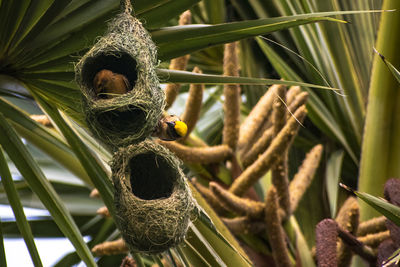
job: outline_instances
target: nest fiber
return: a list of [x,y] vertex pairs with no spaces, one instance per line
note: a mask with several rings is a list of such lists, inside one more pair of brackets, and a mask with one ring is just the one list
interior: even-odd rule
[[116,208],[116,223],[132,252],[158,253],[177,245],[184,239],[189,225],[191,213],[195,206],[195,203],[183,173],[179,166],[179,161],[166,148],[147,140],[137,144],[122,148],[114,155],[112,166],[112,177],[115,189],[114,201]]
[[[140,142],[151,134],[161,116],[165,103],[165,96],[160,87],[155,68],[157,61],[156,48],[148,33],[139,21],[127,12],[123,12],[110,22],[108,31],[81,59],[75,67],[75,78],[82,91],[83,109],[88,124],[95,136],[106,144],[116,147]],[[109,99],[103,99],[97,95],[93,83],[95,76],[102,70],[109,70],[115,73],[124,75],[129,82],[130,86],[127,93],[121,94]]]

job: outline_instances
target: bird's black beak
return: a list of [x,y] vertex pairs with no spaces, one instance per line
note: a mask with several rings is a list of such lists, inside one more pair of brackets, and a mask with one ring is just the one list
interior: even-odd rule
[[175,122],[171,121],[173,122],[166,122],[166,123],[168,126],[168,134],[174,139],[176,139],[180,137],[176,131],[175,128]]

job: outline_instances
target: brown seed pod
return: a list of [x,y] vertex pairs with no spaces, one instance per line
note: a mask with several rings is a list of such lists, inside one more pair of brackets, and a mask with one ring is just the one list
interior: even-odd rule
[[176,156],[186,163],[212,163],[224,161],[232,155],[232,150],[226,145],[222,145],[210,147],[189,147],[176,142],[171,142],[159,141],[160,145],[161,144],[170,150],[175,153]]
[[248,150],[249,145],[255,142],[255,138],[259,130],[263,126],[264,122],[269,116],[272,110],[273,102],[276,96],[276,91],[279,87],[283,87],[285,85],[272,85],[264,95],[263,95],[258,102],[253,108],[250,113],[243,122],[240,127],[240,133],[238,143],[238,149],[241,155]]
[[[240,86],[236,84],[225,84],[224,87],[224,117],[223,140],[223,144],[227,144],[232,150],[235,150],[238,141],[240,128]],[[238,57],[236,51],[237,43],[230,43],[225,45],[224,54],[224,75],[231,76],[239,76],[239,68]]]
[[385,222],[386,224],[386,217],[382,216],[378,217],[376,217],[366,221],[360,223],[357,232],[357,236],[363,236],[369,234],[377,233],[379,232],[386,231],[387,229]]
[[[289,185],[288,170],[288,147],[278,159],[275,165],[272,167],[271,172],[272,182],[276,188],[279,196],[280,207],[284,210],[286,215],[288,216],[291,214],[290,207]],[[287,112],[285,103],[286,93],[286,87],[280,87],[277,91],[277,98],[276,98],[273,106],[272,119],[274,136],[278,136],[279,132],[284,126],[286,122],[286,114]]]
[[233,182],[229,190],[236,195],[242,195],[265,173],[276,161],[279,157],[282,152],[286,149],[291,142],[292,138],[296,135],[300,125],[297,120],[302,121],[305,117],[307,112],[304,106],[298,109],[295,114],[296,118],[292,117],[278,135],[272,142],[266,151],[261,155],[258,158],[252,165],[245,169],[241,175]]
[[286,96],[287,104],[289,105],[293,102],[297,95],[301,93],[301,88],[298,86],[291,86],[287,92]]
[[[351,248],[351,251],[355,253],[372,264],[376,263],[376,258],[375,254],[372,249],[361,242],[353,235],[348,231],[338,226],[338,234],[341,240],[345,244],[347,249]],[[339,261],[338,266],[346,266],[350,265],[351,262],[351,257],[349,257],[350,259],[347,259],[340,261],[340,257],[338,263]],[[351,256],[351,252],[347,254]],[[340,256],[342,254],[339,254],[339,258]]]
[[226,209],[223,208],[220,202],[208,187],[206,187],[197,182],[196,178],[192,178],[191,181],[191,182],[193,185],[207,201],[210,206],[219,214],[226,212]]
[[267,149],[273,139],[273,134],[274,130],[272,126],[270,128],[263,132],[263,133],[259,139],[253,144],[245,154],[241,156],[243,166],[246,168],[252,164],[258,157],[261,154]]
[[288,266],[292,266],[289,256],[289,252],[286,245],[286,237],[285,232],[282,227],[279,212],[278,196],[277,192],[273,185],[272,185],[268,191],[265,201],[266,206],[265,213],[265,220],[268,239],[271,247],[273,256],[276,266],[280,266],[284,267]]
[[[392,240],[385,240],[379,245],[378,249],[377,262],[377,266],[383,266],[383,263],[387,261],[387,260],[398,248],[399,247],[395,244],[394,244]],[[385,265],[388,267],[395,267],[399,265],[394,264],[390,264],[392,265]]]
[[40,124],[41,124],[46,127],[53,127],[52,123],[51,122],[47,116],[48,115],[30,115],[30,118]]
[[[196,124],[200,116],[201,109],[202,105],[203,92],[205,88],[205,84],[191,84],[189,90],[189,94],[186,103],[184,112],[181,117],[182,121],[184,121],[187,125],[188,130],[187,131],[186,137],[190,136],[189,135],[195,127]],[[198,68],[196,67],[193,69],[193,73],[202,73],[202,71]]]
[[219,200],[223,207],[239,215],[244,215],[250,218],[257,218],[259,219],[264,217],[265,204],[261,202],[256,201],[239,197],[235,195],[224,189],[215,182],[210,182],[209,185],[210,189]]
[[297,206],[305,192],[311,183],[315,173],[319,165],[323,149],[322,145],[316,145],[306,156],[296,175],[294,177],[290,183],[289,187],[291,207],[292,212],[296,211]]
[[97,255],[99,256],[108,255],[112,255],[125,254],[129,251],[128,247],[123,239],[122,238],[114,241],[107,241],[97,245],[92,248],[92,252]]
[[[165,111],[166,110],[167,110],[171,107],[174,102],[175,101],[180,89],[181,85],[182,84],[168,83],[165,89],[166,101]],[[171,70],[186,70],[187,64],[190,58],[190,55],[185,55],[171,60],[169,68]],[[179,21],[179,25],[186,25],[191,23],[191,12],[188,10],[181,14]]]
[[222,218],[222,220],[232,233],[240,235],[241,234],[250,234],[248,233],[256,234],[260,234],[264,231],[266,231],[266,227],[264,222],[262,221],[254,221],[254,219],[251,219],[245,216],[241,217],[229,218]]
[[287,117],[288,119],[291,115],[293,113],[301,106],[305,104],[306,104],[308,97],[309,94],[306,92],[302,92],[296,96],[294,100],[295,101],[292,101],[288,107],[289,112],[287,113]]
[[387,228],[390,232],[391,239],[392,239],[395,244],[399,247],[400,247],[400,227],[396,225],[396,224],[389,220],[387,220],[386,223]]
[[316,254],[317,262],[319,267],[334,267],[338,266],[336,250],[338,235],[337,223],[331,219],[325,219],[317,224],[316,229]]
[[358,237],[358,240],[367,245],[373,248],[375,248],[379,246],[379,244],[385,240],[390,239],[390,233],[388,230],[386,231],[370,234],[368,234],[364,236]]
[[132,258],[128,256],[126,256],[121,263],[120,267],[135,267],[137,266],[135,260]]
[[393,179],[389,179],[385,184],[384,191],[384,195],[387,200],[391,203],[397,206],[400,206],[400,179],[391,178]]
[[107,207],[105,205],[104,207],[100,207],[96,212],[97,214],[102,216],[103,217],[111,217],[110,213]]
[[[354,197],[349,197],[344,203],[339,211],[337,216],[335,220],[339,226],[353,235],[357,232],[358,225],[359,221],[359,207],[357,199]],[[349,266],[352,256],[352,251],[348,249],[348,248],[341,239],[338,244],[338,260],[339,266]]]

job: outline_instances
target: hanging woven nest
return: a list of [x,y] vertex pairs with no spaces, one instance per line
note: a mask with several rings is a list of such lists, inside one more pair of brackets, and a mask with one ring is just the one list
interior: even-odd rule
[[107,32],[81,59],[75,67],[75,79],[82,92],[82,102],[87,124],[97,138],[114,148],[118,146],[140,142],[151,134],[161,116],[165,103],[165,96],[159,85],[155,69],[157,62],[155,45],[151,39],[149,34],[138,20],[130,15],[131,8],[125,8],[125,11],[118,15],[110,24]]
[[175,156],[162,146],[147,140],[138,144],[122,148],[114,155],[112,166],[112,177],[115,189],[114,201],[116,208],[115,221],[125,240],[132,252],[159,253],[182,242],[187,231],[192,213],[196,203],[192,196],[184,175]]

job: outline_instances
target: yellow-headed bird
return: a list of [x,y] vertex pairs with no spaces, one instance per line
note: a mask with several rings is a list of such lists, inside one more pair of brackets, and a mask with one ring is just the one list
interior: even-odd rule
[[185,136],[187,133],[187,124],[182,121],[181,121],[179,117],[175,115],[171,115],[165,114],[159,122],[153,135],[165,141],[172,141],[180,138]]

